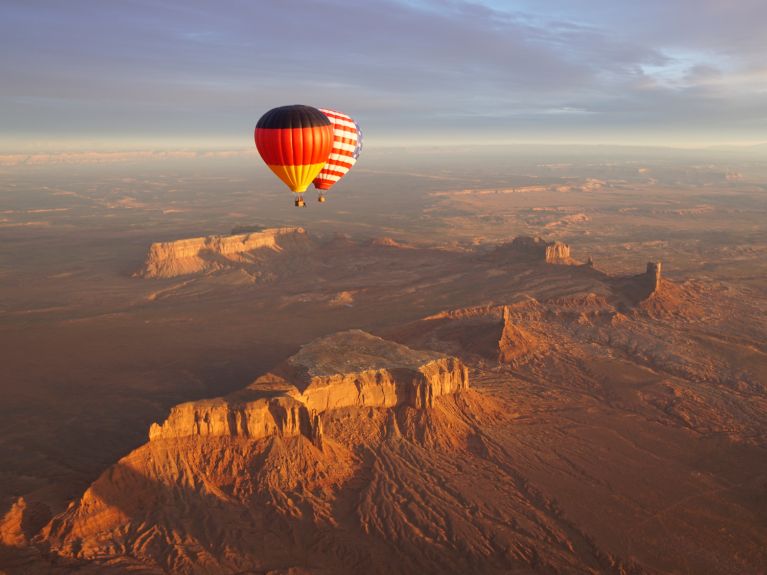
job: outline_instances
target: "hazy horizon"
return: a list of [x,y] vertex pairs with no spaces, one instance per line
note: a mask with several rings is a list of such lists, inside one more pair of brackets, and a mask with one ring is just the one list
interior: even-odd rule
[[[759,159],[767,147],[767,143],[740,145],[716,145],[689,147],[632,144],[520,143],[498,144],[443,144],[372,145],[366,147],[364,163],[354,171],[365,171],[365,164],[374,163],[381,158],[394,155],[433,154],[461,155],[467,161],[478,155],[505,151],[520,159],[529,159],[535,156],[540,160],[557,158],[563,154],[577,156],[632,157],[639,161],[645,157],[667,156],[670,161],[681,158],[696,158],[723,161],[735,161]],[[0,147],[0,169],[7,168],[121,163],[126,162],[215,159],[239,159],[253,162],[254,168],[265,169],[255,148],[250,146],[192,146],[179,147],[158,145],[154,146],[116,146],[112,147],[78,146],[67,148],[55,148],[41,147],[27,149],[5,150]]]

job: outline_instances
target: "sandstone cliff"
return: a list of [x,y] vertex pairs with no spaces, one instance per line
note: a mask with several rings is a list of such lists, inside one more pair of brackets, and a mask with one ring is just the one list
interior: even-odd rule
[[[752,504],[761,488],[750,469],[736,477],[750,488],[733,493],[731,472],[745,459],[760,462],[763,449],[741,447],[724,458],[711,460],[712,449],[730,449],[719,437],[764,442],[765,395],[754,367],[727,352],[717,357],[705,343],[711,321],[695,315],[694,323],[675,313],[659,321],[645,312],[624,314],[625,287],[649,286],[650,274],[637,274],[591,292],[574,291],[541,301],[523,296],[505,305],[492,302],[433,315],[400,330],[405,347],[354,330],[318,339],[240,392],[218,399],[179,405],[152,433],[152,439],[106,470],[70,508],[55,517],[34,541],[59,565],[85,560],[97,573],[446,573],[653,573],[666,571],[734,574],[758,572],[765,559],[763,529]],[[36,529],[24,527],[25,506],[20,501],[4,521],[4,541],[23,544]],[[648,300],[665,306],[676,293],[691,299],[689,288],[664,280],[662,289]],[[656,521],[638,522],[636,517],[662,518],[670,537],[659,541]],[[614,540],[615,529],[638,534],[629,548]],[[471,361],[474,389],[468,389],[465,368],[451,353]],[[711,472],[712,462],[729,471],[720,480]],[[718,439],[700,445],[701,432]],[[622,485],[624,497],[616,497],[615,485]],[[723,525],[735,535],[721,538]],[[752,541],[740,557],[741,541]],[[689,337],[696,324],[706,330]]]
[[260,439],[271,435],[321,437],[317,416],[329,410],[352,407],[388,408],[403,405],[419,409],[434,407],[434,398],[468,389],[468,370],[459,360],[435,352],[416,351],[358,330],[351,330],[319,339],[305,346],[282,366],[259,378],[244,390],[223,398],[186,403],[174,407],[164,423],[151,425],[149,436],[151,440],[189,436],[237,436]]
[[184,239],[168,242],[153,243],[150,247],[144,265],[134,276],[146,278],[169,278],[183,275],[220,270],[233,265],[251,262],[258,252],[278,252],[284,249],[306,241],[307,237],[305,230],[299,227],[268,228],[258,232],[224,236],[212,236]]
[[543,343],[529,332],[529,330],[523,328],[514,320],[509,306],[503,306],[502,331],[498,341],[498,361],[503,364],[516,365],[525,358],[537,352],[541,352],[545,347]]
[[[483,413],[483,399],[468,389],[468,369],[458,360],[433,351],[417,351],[355,329],[318,339],[241,391],[222,398],[187,403],[175,407],[163,424],[151,426],[150,441],[107,469],[76,502],[43,529],[43,541],[63,559],[89,559],[118,572],[146,569],[190,573],[269,572],[305,561],[296,557],[311,547],[319,524],[332,531],[337,524],[333,514],[346,514],[333,503],[343,489],[356,489],[355,473],[379,475],[374,460],[391,456],[377,454],[383,440],[395,445],[420,445],[419,450],[445,449],[457,443],[465,444],[473,431],[474,413]],[[345,538],[335,536],[317,547],[314,559],[331,566],[330,573],[357,570],[347,555]],[[415,482],[414,469],[397,458],[395,476],[403,475],[407,484]],[[361,521],[378,512],[352,492],[344,496],[359,500]],[[429,461],[428,451],[414,460]],[[369,487],[376,490],[381,483],[377,478]],[[322,429],[329,426],[326,439]]]
[[661,284],[661,272],[662,266],[661,262],[648,262],[644,276],[646,287],[650,293],[654,293],[660,290]]
[[556,241],[546,246],[545,257],[545,261],[548,263],[568,263],[570,260],[570,249],[569,245],[561,242]]
[[520,257],[520,256],[534,259],[548,263],[555,264],[570,264],[575,262],[571,258],[569,245],[558,241],[548,242],[539,237],[523,236],[518,236],[509,243],[504,244],[495,249],[494,256],[505,255]]
[[4,517],[0,518],[0,545],[15,546],[23,546],[28,544],[34,534],[38,532],[51,518],[51,513],[47,506],[40,502],[27,502],[23,497],[19,497],[13,504]]
[[541,313],[541,307],[537,301],[531,299],[511,305],[490,305],[446,311],[392,330],[386,334],[396,340],[415,347],[438,350],[443,353],[455,355],[468,362],[482,361],[516,366],[533,356],[546,352],[545,339],[533,334],[530,328],[535,327]]
[[670,312],[673,308],[677,308],[684,298],[676,285],[662,278],[662,262],[647,262],[645,272],[631,276],[612,278],[613,290],[616,296],[623,300],[622,305],[625,309],[630,309],[638,306],[643,309],[649,306],[659,311]]

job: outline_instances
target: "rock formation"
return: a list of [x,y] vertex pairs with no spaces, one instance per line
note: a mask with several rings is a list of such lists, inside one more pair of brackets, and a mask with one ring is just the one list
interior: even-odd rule
[[258,232],[224,236],[212,236],[184,239],[168,242],[158,242],[151,245],[144,264],[134,276],[145,278],[168,278],[197,273],[214,271],[251,261],[257,253],[262,251],[279,252],[287,247],[306,240],[307,236],[305,230],[299,227],[268,228]]
[[544,351],[546,347],[543,341],[531,333],[529,327],[535,324],[535,316],[539,315],[539,303],[533,299],[512,305],[494,305],[460,309],[442,312],[391,331],[387,335],[410,346],[437,350],[443,353],[456,355],[469,362],[480,361],[513,365],[517,365],[533,355]]
[[516,251],[538,256],[545,256],[546,249],[550,244],[538,236],[518,236],[513,239],[510,245],[510,248]]
[[411,350],[403,345],[381,339],[359,330],[352,330],[324,337],[305,346],[282,366],[259,378],[245,389],[224,398],[185,403],[174,407],[164,423],[151,425],[149,434],[150,440],[195,436],[239,436],[258,440],[272,435],[317,437],[321,435],[318,416],[329,410],[353,407],[389,408],[404,405],[418,409],[434,407],[434,398],[468,389],[468,370],[458,359],[435,352]]
[[503,306],[502,325],[502,330],[498,342],[498,362],[505,364],[516,365],[525,357],[537,351],[539,351],[544,347],[540,341],[514,322],[510,310],[510,306]]
[[[343,538],[321,546],[311,560],[300,557],[317,533],[317,524],[333,528],[334,501],[342,487],[366,465],[384,440],[436,445],[467,441],[473,416],[466,401],[481,406],[481,399],[468,389],[468,370],[458,359],[431,351],[418,351],[355,329],[315,340],[278,367],[241,391],[222,398],[177,405],[163,423],[151,426],[150,441],[113,465],[65,512],[53,518],[43,531],[43,541],[65,560],[89,559],[121,572],[139,567],[189,573],[263,572],[315,560],[330,566],[330,572],[353,572]],[[375,465],[363,472],[378,474]],[[411,473],[405,466],[395,474]]]
[[400,242],[390,237],[378,237],[370,240],[370,245],[374,246],[383,247],[392,247],[399,248],[412,249],[413,246],[406,244]]
[[546,263],[567,263],[570,259],[570,246],[564,243],[556,241],[546,246],[545,259]]
[[[96,573],[337,573],[631,573],[682,572],[735,574],[758,572],[765,563],[764,528],[752,506],[763,488],[749,469],[734,477],[750,484],[747,491],[732,493],[732,463],[748,459],[764,467],[761,447],[740,445],[732,456],[725,442],[699,444],[699,432],[763,442],[765,395],[755,372],[733,371],[737,387],[716,383],[733,357],[711,354],[704,337],[690,338],[691,322],[665,323],[643,313],[621,314],[624,286],[638,290],[649,273],[614,280],[621,289],[566,293],[544,301],[522,296],[506,306],[492,303],[442,312],[400,328],[401,345],[355,330],[318,339],[243,390],[222,398],[178,405],[163,423],[152,427],[151,440],[109,468],[66,511],[55,516],[33,543],[58,566],[86,567]],[[36,530],[23,527],[24,505],[20,502],[5,520],[5,541],[23,545]],[[471,361],[474,388],[469,390],[465,368],[452,351]],[[618,531],[638,534],[629,546],[613,536]],[[658,539],[657,517],[669,523],[668,537]],[[667,281],[655,302],[675,293],[675,284]],[[714,462],[729,471],[720,479],[712,471]],[[630,497],[615,497],[618,483]],[[721,538],[723,526],[732,531],[732,538]],[[741,556],[741,540],[752,541]]]
[[496,250],[496,254],[508,254],[522,255],[553,264],[567,264],[572,263],[569,245],[558,241],[548,242],[539,237],[523,236],[518,236],[509,243],[499,246]]
[[[663,283],[661,273],[662,266],[661,262],[648,262],[645,272],[630,276],[613,278],[613,289],[618,305],[626,310],[640,306],[645,309],[649,306],[655,309],[658,305],[668,311],[673,307],[677,307],[677,302],[672,301],[681,297],[676,286],[668,282],[662,287]],[[669,301],[662,301],[664,293],[670,297]]]
[[660,290],[661,284],[661,274],[662,262],[648,262],[646,268],[645,276],[646,278],[646,286],[651,294]]
[[0,545],[15,546],[22,546],[27,544],[34,534],[38,532],[51,518],[51,513],[47,506],[40,502],[27,502],[23,497],[19,497],[13,504],[8,512],[0,520]]

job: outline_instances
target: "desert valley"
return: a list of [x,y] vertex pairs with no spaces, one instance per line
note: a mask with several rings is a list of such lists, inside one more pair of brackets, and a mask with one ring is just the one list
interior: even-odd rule
[[0,571],[11,573],[732,573],[763,573],[767,568],[767,168],[759,153],[628,150],[440,149],[376,151],[327,202],[296,210],[246,153],[169,158],[5,157],[0,176],[0,340],[3,352],[0,381]]

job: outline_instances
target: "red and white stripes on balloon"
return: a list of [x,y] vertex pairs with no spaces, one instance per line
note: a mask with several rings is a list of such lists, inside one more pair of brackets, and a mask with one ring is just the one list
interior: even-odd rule
[[320,109],[329,119],[333,126],[334,134],[333,148],[325,165],[313,182],[315,187],[320,190],[327,190],[343,177],[356,162],[359,152],[361,141],[361,134],[358,126],[351,117],[336,111],[327,109]]

